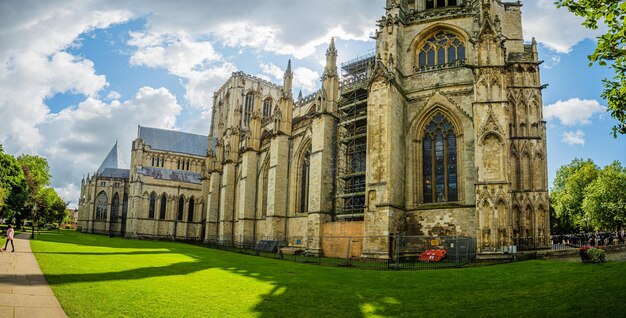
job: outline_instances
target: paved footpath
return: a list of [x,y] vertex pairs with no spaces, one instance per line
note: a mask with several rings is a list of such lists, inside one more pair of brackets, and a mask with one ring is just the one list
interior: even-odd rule
[[[15,252],[11,252],[10,242],[7,251],[0,252],[0,318],[10,317],[13,318],[34,318],[43,317],[48,318],[67,317],[46,281],[32,252],[30,245],[28,233],[16,235],[14,240],[15,248]],[[3,247],[6,239],[1,237],[0,241]]]

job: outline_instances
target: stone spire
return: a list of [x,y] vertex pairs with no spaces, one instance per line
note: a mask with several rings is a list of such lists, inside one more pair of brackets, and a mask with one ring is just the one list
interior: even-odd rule
[[291,64],[291,59],[290,61],[289,59],[287,68],[284,75],[283,88],[284,93],[291,95],[292,91],[293,79],[293,74]]
[[326,63],[324,72],[324,76],[333,76],[337,75],[337,50],[336,50],[334,37],[332,37],[331,40],[329,47],[327,50],[326,55]]

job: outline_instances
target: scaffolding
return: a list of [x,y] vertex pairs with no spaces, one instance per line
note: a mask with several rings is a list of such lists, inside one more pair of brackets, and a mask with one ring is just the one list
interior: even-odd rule
[[340,117],[337,139],[337,172],[335,201],[336,213],[336,218],[340,220],[362,220],[365,206],[366,174],[367,107],[369,71],[374,61],[374,51],[363,56],[359,56],[342,64],[341,63],[342,77],[340,84],[339,117]]

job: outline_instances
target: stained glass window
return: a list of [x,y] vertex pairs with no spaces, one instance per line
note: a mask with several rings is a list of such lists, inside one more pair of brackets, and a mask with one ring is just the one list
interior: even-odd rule
[[147,216],[151,219],[154,219],[155,215],[155,211],[156,197],[155,193],[153,193],[150,195],[149,208],[149,216]]
[[430,203],[458,201],[457,160],[456,136],[453,125],[444,115],[438,112],[433,117],[430,122],[426,125],[422,148],[423,154],[423,203]]
[[242,126],[245,127],[249,127],[249,125],[252,114],[254,102],[254,97],[253,93],[248,93],[245,98],[245,102],[244,109],[242,116]]
[[112,201],[111,210],[111,222],[116,222],[119,215],[119,195],[120,194],[116,193],[115,194]]
[[98,194],[98,195],[96,199],[96,220],[106,220],[107,216],[108,204],[108,197],[104,191],[103,191]]
[[188,216],[187,221],[189,222],[193,222],[194,220],[194,209],[195,201],[193,197],[192,197],[189,202],[188,212]]
[[159,219],[165,219],[166,217],[166,210],[167,198],[165,192],[161,197]]
[[179,199],[178,207],[177,220],[181,221],[183,220],[184,204],[184,198],[181,196]]
[[310,146],[309,146],[302,158],[301,168],[300,175],[301,173],[300,182],[300,197],[299,212],[304,213],[308,211],[308,196],[310,164],[310,158],[311,150]]
[[465,49],[462,41],[460,37],[450,32],[442,31],[436,34],[432,37],[428,39],[418,52],[418,67],[427,66],[452,64],[465,59]]

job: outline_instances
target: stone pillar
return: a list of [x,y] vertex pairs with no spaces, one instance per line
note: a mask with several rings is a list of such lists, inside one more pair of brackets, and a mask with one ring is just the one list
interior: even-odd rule
[[217,239],[219,222],[220,208],[219,199],[220,201],[220,189],[221,177],[220,172],[214,171],[211,175],[208,194],[207,199],[207,210],[206,231],[204,240],[206,242]]
[[238,184],[239,198],[238,202],[239,206],[237,219],[236,234],[235,236],[239,243],[251,243],[254,239],[253,234],[255,211],[255,200],[257,185],[257,176],[258,154],[254,151],[248,151],[242,155],[241,172],[241,177]]
[[405,165],[406,161],[405,136],[404,100],[392,78],[387,77],[382,70],[381,60],[378,60],[374,76],[375,79],[371,85],[368,101],[368,124],[367,137],[368,145],[367,149],[368,167],[366,176],[367,188],[367,206],[364,218],[364,235],[368,237],[364,240],[363,249],[364,256],[369,257],[384,258],[388,257],[389,235],[403,232],[405,215]]
[[233,238],[233,224],[234,220],[233,218],[235,209],[234,205],[236,176],[236,164],[231,162],[230,162],[223,165],[222,183],[220,191],[220,203],[219,212],[220,210],[219,228],[218,232],[221,240],[231,241]]
[[324,113],[313,119],[312,126],[313,135],[311,149],[309,183],[309,194],[307,228],[307,234],[309,251],[314,254],[321,253],[322,247],[322,223],[330,221],[333,210],[333,200],[334,166],[335,158],[333,158],[335,146],[333,142],[336,138],[335,134],[338,118],[329,113]]
[[273,137],[270,146],[270,159],[268,175],[267,208],[267,236],[271,239],[281,239],[286,235],[285,230],[286,214],[287,211],[286,200],[288,193],[287,185],[289,153],[289,137],[285,135],[280,134]]

